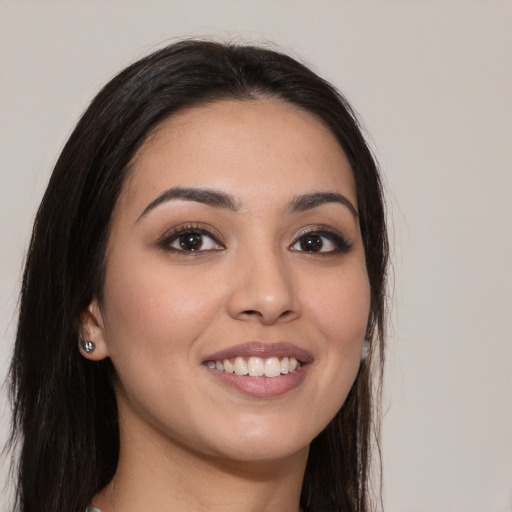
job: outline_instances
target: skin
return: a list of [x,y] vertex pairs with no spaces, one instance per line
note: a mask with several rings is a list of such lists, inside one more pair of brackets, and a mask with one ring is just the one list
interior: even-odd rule
[[[83,315],[83,336],[97,344],[89,359],[111,358],[115,368],[121,439],[120,463],[114,479],[92,502],[105,512],[147,510],[184,510],[298,511],[301,484],[310,443],[341,407],[357,374],[369,311],[370,293],[358,218],[345,203],[328,202],[293,213],[287,207],[296,196],[318,192],[342,194],[357,211],[356,192],[351,167],[332,133],[313,115],[276,99],[260,99],[247,101],[222,101],[184,111],[164,121],[139,150],[114,210],[108,247],[103,301],[94,301]],[[272,398],[252,398],[227,385],[203,364],[207,354],[254,340],[269,343],[286,341],[308,351],[313,359],[298,387]],[[237,211],[190,200],[172,198],[146,210],[164,191],[174,187],[205,188],[233,196]],[[192,225],[212,233],[212,237],[202,234],[202,250],[187,251],[169,235],[176,227]],[[318,233],[319,226],[341,234],[351,248],[336,252],[336,243],[324,235],[312,236],[320,251],[304,250],[304,228]]]

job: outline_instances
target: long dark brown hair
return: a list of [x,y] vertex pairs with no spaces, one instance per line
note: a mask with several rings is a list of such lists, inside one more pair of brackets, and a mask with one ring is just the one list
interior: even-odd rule
[[301,506],[307,512],[367,512],[372,509],[369,475],[372,449],[378,437],[376,408],[384,351],[385,281],[388,252],[384,209],[378,169],[352,108],[332,86],[296,60],[278,52],[250,46],[199,41],[182,41],[161,49],[126,68],[100,91],[80,120],[59,157],[36,217],[22,283],[17,335],[10,373],[13,414],[11,449],[16,454],[16,505],[22,511],[53,512],[84,512],[94,494],[110,482],[116,470],[119,452],[119,439],[116,400],[111,382],[112,366],[109,360],[90,362],[77,351],[79,315],[93,299],[102,297],[105,253],[111,214],[135,153],[158,123],[180,110],[221,99],[248,100],[261,97],[279,98],[315,115],[332,131],[350,162],[355,179],[360,224],[371,291],[371,306],[367,332],[368,356],[363,359],[354,384],[341,410],[311,445],[301,496]]

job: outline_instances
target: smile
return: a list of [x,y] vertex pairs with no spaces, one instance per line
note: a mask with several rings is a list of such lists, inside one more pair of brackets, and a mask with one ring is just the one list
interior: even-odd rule
[[299,387],[308,374],[314,359],[311,352],[294,344],[286,342],[272,342],[250,341],[211,353],[202,358],[202,366],[221,384],[250,397],[261,399],[277,398]]
[[215,360],[209,360],[204,363],[211,369],[227,373],[234,374],[241,376],[260,377],[267,377],[272,378],[295,372],[302,367],[302,362],[293,357],[269,357],[265,358],[252,356],[253,357],[246,358],[239,356],[233,359]]

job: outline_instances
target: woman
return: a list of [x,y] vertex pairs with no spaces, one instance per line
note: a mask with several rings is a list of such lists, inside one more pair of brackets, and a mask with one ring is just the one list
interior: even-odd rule
[[59,158],[37,215],[23,280],[18,331],[11,371],[14,410],[13,439],[21,444],[18,472],[18,500],[21,510],[82,511],[93,505],[104,512],[140,510],[192,510],[368,511],[371,507],[368,478],[375,405],[371,387],[379,381],[383,358],[384,290],[388,246],[378,170],[349,105],[331,86],[293,59],[268,49],[184,40],[140,60],[116,76],[96,97],[79,122]]

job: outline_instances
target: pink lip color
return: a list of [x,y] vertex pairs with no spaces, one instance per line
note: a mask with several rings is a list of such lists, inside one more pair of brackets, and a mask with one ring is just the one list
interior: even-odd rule
[[267,399],[277,397],[285,394],[297,387],[305,377],[308,370],[308,366],[304,366],[294,372],[276,377],[267,377],[263,376],[259,377],[243,376],[238,375],[216,370],[205,366],[204,368],[224,384],[231,387],[244,394],[254,398],[263,398]]
[[243,376],[216,370],[204,365],[204,368],[222,383],[250,397],[267,399],[284,395],[298,386],[306,376],[310,364],[314,359],[309,352],[294,345],[284,342],[273,343],[249,342],[224,349],[215,353],[211,354],[204,358],[203,363],[207,361],[221,361],[239,356],[247,358],[252,356],[264,359],[271,357],[294,357],[304,364],[301,368],[293,372],[275,377],[259,377]]
[[216,361],[234,358],[238,356],[245,357],[251,357],[251,356],[263,358],[276,357],[280,358],[287,357],[294,357],[298,360],[304,363],[309,363],[313,361],[313,356],[307,351],[287,342],[267,343],[256,341],[252,341],[227,348],[211,354],[203,358],[203,363],[207,361]]

